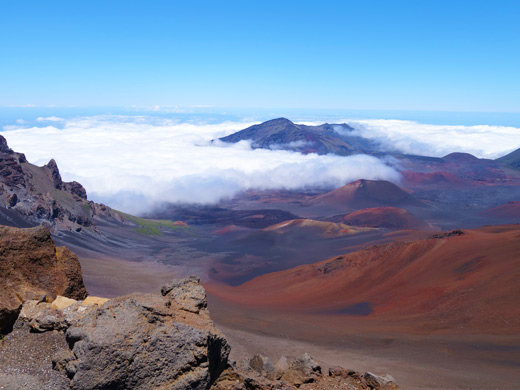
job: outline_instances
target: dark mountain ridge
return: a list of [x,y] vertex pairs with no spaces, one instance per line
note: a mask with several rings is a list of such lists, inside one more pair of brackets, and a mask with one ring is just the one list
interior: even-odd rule
[[509,166],[516,169],[520,169],[520,148],[512,152],[495,160],[496,161]]
[[297,151],[303,153],[310,153],[325,154],[332,153],[340,155],[346,155],[375,151],[375,147],[371,141],[349,133],[355,130],[347,124],[330,124],[326,123],[318,126],[311,126],[300,124],[296,124],[285,118],[277,118],[250,127],[220,139],[222,142],[235,143],[244,140],[252,140],[252,148],[277,149]]

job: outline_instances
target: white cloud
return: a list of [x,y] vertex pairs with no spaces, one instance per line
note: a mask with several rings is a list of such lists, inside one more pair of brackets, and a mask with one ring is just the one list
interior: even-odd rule
[[54,116],[49,116],[51,117],[38,117],[36,120],[36,121],[41,122],[61,122],[65,120],[66,119]]
[[[176,106],[167,106],[153,105],[155,106],[148,107],[144,107],[142,108],[146,111],[159,112],[168,113],[184,113],[189,112],[189,109]],[[134,108],[138,108],[140,107],[134,106],[131,107]]]
[[272,144],[268,147],[273,150],[290,149],[294,150],[305,146],[312,146],[314,143],[312,141],[298,140],[297,141],[293,141],[288,143]]
[[252,188],[272,189],[277,188],[295,189],[306,186],[340,186],[360,178],[399,181],[399,173],[376,158],[364,155],[344,157],[330,155],[320,156],[315,154],[303,155],[295,152],[276,150],[251,149],[250,143],[246,141],[231,145],[222,143],[211,144],[211,140],[236,132],[253,124],[244,122],[226,122],[218,124],[196,124],[155,117],[139,116],[95,116],[64,120],[62,130],[52,126],[15,129],[11,126],[4,134],[11,148],[26,154],[29,161],[41,165],[47,163],[50,158],[56,159],[64,180],[77,180],[85,186],[91,199],[133,213],[143,212],[164,202],[189,202],[212,203],[235,194],[241,190]]
[[376,141],[384,148],[390,151],[394,150],[410,154],[433,156],[441,157],[453,152],[466,152],[481,158],[498,158],[520,147],[520,129],[512,127],[479,125],[475,126],[450,126],[422,124],[414,121],[394,120],[344,120],[357,130],[353,134]]

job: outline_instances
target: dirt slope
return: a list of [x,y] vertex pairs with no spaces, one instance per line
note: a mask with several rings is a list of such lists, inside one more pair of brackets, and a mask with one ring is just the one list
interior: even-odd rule
[[375,329],[419,331],[502,333],[518,332],[520,328],[520,309],[517,304],[520,300],[520,225],[507,225],[466,231],[462,234],[441,234],[434,238],[409,242],[397,242],[373,247],[316,263],[258,277],[238,287],[209,287],[210,292],[221,299],[244,306],[278,310],[352,318],[354,322],[362,322]]

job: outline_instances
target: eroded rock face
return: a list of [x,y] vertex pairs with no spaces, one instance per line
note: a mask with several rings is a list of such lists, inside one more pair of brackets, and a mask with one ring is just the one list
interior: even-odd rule
[[43,227],[24,229],[0,226],[0,333],[5,333],[12,327],[24,302],[33,299],[39,300],[42,296],[47,296],[52,300],[58,295],[76,299],[83,299],[88,295],[83,282],[80,264],[77,258],[71,251],[64,247],[56,248],[48,230]]
[[[207,389],[215,381],[226,366],[230,348],[225,338],[214,326],[209,317],[204,289],[199,285],[197,278],[189,278],[181,282],[170,284],[164,296],[134,293],[126,296],[111,299],[95,310],[91,310],[69,328],[65,334],[70,348],[70,353],[63,353],[56,358],[55,366],[66,371],[71,379],[71,387],[78,390],[95,389],[137,389]],[[193,309],[192,304],[199,309],[196,313]]]
[[56,161],[52,159],[46,165],[39,167],[28,162],[23,154],[15,152],[9,148],[5,139],[0,136],[0,215],[3,207],[17,213],[23,221],[22,225],[19,221],[11,221],[10,226],[27,226],[44,225],[50,228],[53,234],[58,234],[62,231],[81,232],[86,228],[92,233],[96,233],[95,224],[96,219],[107,220],[118,223],[122,222],[122,218],[105,205],[99,205],[87,200],[87,194],[85,189],[79,182],[63,182]]
[[64,189],[71,193],[73,195],[75,195],[82,199],[87,200],[87,194],[85,188],[79,183],[75,181],[67,183],[63,183],[63,185]]
[[49,171],[51,178],[55,188],[61,190],[63,182],[56,162],[54,159],[51,159],[47,165],[44,166],[49,170]]
[[0,153],[4,153],[8,154],[13,153],[12,149],[10,149],[5,138],[6,137],[4,137],[0,135]]

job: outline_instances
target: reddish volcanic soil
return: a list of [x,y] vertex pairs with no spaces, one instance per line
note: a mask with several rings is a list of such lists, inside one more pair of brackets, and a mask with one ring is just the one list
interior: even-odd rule
[[373,208],[358,210],[347,215],[343,218],[343,222],[349,225],[372,227],[377,227],[395,229],[426,229],[431,226],[414,215],[403,209],[392,207],[379,207],[377,208]]
[[235,225],[229,225],[224,227],[213,231],[212,234],[217,235],[225,235],[234,232],[248,231],[249,229],[244,227],[240,227]]
[[508,219],[517,218],[520,222],[520,202],[516,201],[513,201],[506,204],[487,210],[482,214],[488,217],[497,218],[503,218]]
[[409,242],[396,242],[373,247],[316,263],[258,277],[238,287],[214,286],[208,284],[208,291],[222,300],[243,306],[287,311],[331,317],[335,321],[343,322],[348,318],[349,326],[360,327],[366,331],[474,333],[518,333],[520,329],[520,224],[469,230],[463,234]]
[[312,197],[308,201],[308,205],[326,210],[353,210],[371,207],[385,206],[414,207],[425,207],[423,203],[392,183],[387,181],[358,180],[330,192]]
[[520,248],[520,225],[506,225],[464,231],[463,235],[440,233],[437,238],[424,239],[411,242],[397,242],[376,246],[316,263],[258,277],[238,287],[206,283],[212,317],[218,326],[223,328],[233,347],[233,359],[240,359],[250,354],[261,353],[275,360],[281,355],[292,356],[308,351],[326,367],[339,364],[354,369],[368,369],[380,374],[390,373],[404,389],[517,389],[520,382]]

